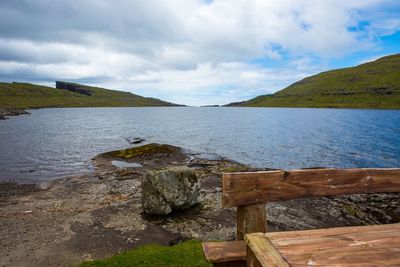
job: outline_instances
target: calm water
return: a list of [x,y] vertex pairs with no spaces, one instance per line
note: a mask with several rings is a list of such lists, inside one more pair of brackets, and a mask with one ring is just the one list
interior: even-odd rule
[[22,182],[41,182],[53,178],[90,171],[90,159],[97,154],[107,151],[126,148],[131,145],[124,139],[131,137],[142,137],[151,142],[167,143],[204,153],[215,153],[253,166],[290,169],[321,166],[328,167],[400,167],[400,111],[386,110],[297,109],[275,108],[75,108],[73,109],[49,109],[31,110],[32,115],[16,117],[0,122],[0,181],[11,180]]

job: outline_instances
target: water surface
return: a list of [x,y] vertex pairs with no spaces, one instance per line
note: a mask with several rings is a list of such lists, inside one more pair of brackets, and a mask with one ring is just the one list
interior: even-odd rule
[[100,153],[132,146],[125,139],[139,136],[150,142],[167,143],[203,153],[215,153],[243,163],[259,167],[280,168],[290,169],[312,167],[400,167],[400,111],[394,110],[319,109],[258,108],[170,108],[72,108],[31,110],[31,115],[16,117],[0,122],[0,181],[14,180],[20,182],[41,182],[54,178],[91,171],[90,159]]

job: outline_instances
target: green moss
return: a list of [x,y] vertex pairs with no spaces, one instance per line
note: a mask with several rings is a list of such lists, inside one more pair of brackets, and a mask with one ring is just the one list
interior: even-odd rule
[[128,266],[139,266],[137,267],[145,266],[154,267],[183,266],[181,267],[204,266],[211,267],[211,264],[207,263],[203,255],[201,244],[199,241],[190,240],[192,241],[187,241],[174,246],[146,245],[130,251],[123,253],[117,255],[107,259],[90,262],[85,262],[79,265],[81,267],[97,266],[106,267],[117,266],[121,267]]
[[249,167],[247,166],[242,166],[232,165],[234,166],[230,166],[222,168],[221,171],[222,173],[235,172],[245,172],[249,170]]
[[152,143],[153,144],[142,145],[144,146],[135,147],[123,150],[109,152],[109,155],[113,157],[128,159],[140,156],[151,156],[157,154],[172,154],[178,152],[180,149],[176,147],[168,145]]

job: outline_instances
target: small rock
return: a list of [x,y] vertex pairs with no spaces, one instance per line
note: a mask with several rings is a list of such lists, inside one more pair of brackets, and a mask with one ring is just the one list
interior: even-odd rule
[[145,139],[137,137],[133,138],[128,138],[126,139],[129,143],[134,144],[138,144],[143,142],[146,141]]
[[170,213],[174,210],[180,210],[188,208],[198,203],[200,185],[197,177],[194,171],[187,167],[174,167],[172,168],[168,168],[163,170],[147,172],[143,178],[142,183],[142,206],[145,213],[159,215],[166,215]]

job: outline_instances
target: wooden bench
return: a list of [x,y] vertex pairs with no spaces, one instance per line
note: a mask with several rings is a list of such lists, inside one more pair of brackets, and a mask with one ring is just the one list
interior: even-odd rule
[[395,224],[343,227],[296,231],[275,232],[263,233],[250,233],[245,235],[246,245],[246,263],[248,267],[257,266],[261,266],[265,267],[276,266],[286,267],[293,266],[394,266],[400,266],[400,222]]
[[301,198],[345,195],[352,194],[392,192],[400,192],[400,169],[304,169],[306,170],[249,172],[239,173],[224,173],[222,177],[222,201],[223,207],[237,207],[237,241],[213,242],[203,242],[203,249],[206,259],[215,266],[246,266],[246,244],[242,241],[247,233],[267,232],[265,203],[271,201],[287,200]]

